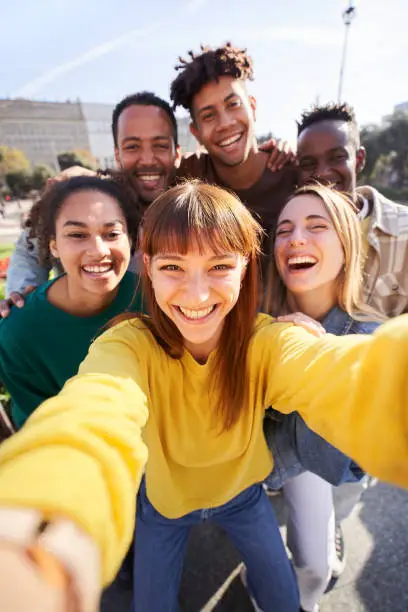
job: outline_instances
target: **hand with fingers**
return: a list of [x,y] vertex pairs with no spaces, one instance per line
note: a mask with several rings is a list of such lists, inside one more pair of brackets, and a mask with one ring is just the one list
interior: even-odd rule
[[0,512],[0,609],[9,612],[27,612],[27,610],[41,610],[41,612],[95,612],[99,609],[100,589],[100,556],[96,546],[89,537],[70,521],[60,519],[45,526],[37,510],[26,509],[2,508]]
[[33,284],[24,289],[23,293],[12,292],[8,298],[0,301],[0,318],[6,318],[10,315],[11,309],[14,306],[21,308],[23,307],[25,302],[24,298],[36,288]]
[[326,335],[326,331],[322,325],[317,321],[301,312],[296,312],[290,314],[277,317],[275,321],[281,322],[285,322],[292,323],[303,328],[311,333],[316,337],[320,337]]
[[272,138],[258,147],[259,149],[264,152],[269,154],[267,165],[272,172],[280,171],[286,164],[296,164],[296,155],[286,140]]

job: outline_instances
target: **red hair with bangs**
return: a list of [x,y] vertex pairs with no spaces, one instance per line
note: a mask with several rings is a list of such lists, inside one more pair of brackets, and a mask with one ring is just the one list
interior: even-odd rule
[[[249,342],[253,332],[257,312],[259,275],[258,258],[260,254],[261,227],[237,196],[222,188],[195,180],[184,182],[170,189],[157,198],[147,209],[143,219],[139,251],[150,258],[164,252],[187,254],[190,248],[204,249],[206,245],[217,253],[235,252],[240,254],[248,260],[237,303],[226,317],[213,365],[212,378],[219,395],[219,404],[215,409],[224,430],[230,428],[238,419],[240,412],[246,407],[247,353]],[[180,358],[183,353],[183,338],[177,327],[158,306],[152,284],[145,268],[142,276],[143,292],[149,315],[142,318],[160,346],[173,358]]]

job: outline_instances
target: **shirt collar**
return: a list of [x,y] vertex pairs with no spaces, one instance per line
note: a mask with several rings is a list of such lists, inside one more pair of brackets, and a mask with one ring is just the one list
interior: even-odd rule
[[374,188],[367,186],[362,186],[357,189],[357,192],[366,197],[372,202],[373,208],[370,216],[371,218],[370,229],[378,228],[384,233],[395,237],[399,236],[398,218],[396,214],[395,208],[393,203],[383,196]]

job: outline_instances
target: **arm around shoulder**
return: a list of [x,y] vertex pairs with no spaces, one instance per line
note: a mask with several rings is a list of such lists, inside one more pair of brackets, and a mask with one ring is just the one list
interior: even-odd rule
[[9,296],[11,292],[23,293],[25,288],[31,285],[38,286],[48,281],[51,268],[42,266],[39,260],[38,250],[36,240],[29,238],[29,234],[27,228],[21,232],[16,242],[14,250],[11,256],[7,273],[6,290],[6,296]]

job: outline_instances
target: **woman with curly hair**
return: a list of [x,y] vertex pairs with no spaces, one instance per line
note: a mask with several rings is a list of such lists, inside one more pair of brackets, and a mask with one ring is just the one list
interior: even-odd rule
[[30,218],[31,234],[38,238],[40,255],[43,263],[53,263],[64,272],[27,295],[24,308],[14,308],[7,319],[0,319],[0,377],[11,396],[11,417],[18,430],[34,410],[46,399],[58,393],[68,378],[75,374],[92,341],[112,317],[130,307],[140,308],[140,299],[131,305],[136,289],[136,276],[127,270],[136,238],[138,218],[133,199],[123,186],[111,180],[94,177],[81,176],[56,184],[33,207]]

